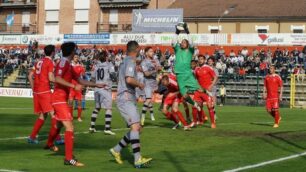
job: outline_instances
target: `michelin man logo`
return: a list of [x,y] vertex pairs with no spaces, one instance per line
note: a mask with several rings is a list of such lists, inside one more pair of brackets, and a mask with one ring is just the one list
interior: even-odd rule
[[142,21],[143,17],[141,13],[142,12],[135,12],[136,21],[136,25],[140,25]]

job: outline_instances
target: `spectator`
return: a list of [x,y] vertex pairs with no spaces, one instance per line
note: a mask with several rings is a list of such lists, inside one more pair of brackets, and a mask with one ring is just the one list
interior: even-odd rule
[[234,68],[232,66],[228,66],[230,67],[227,69],[227,81],[229,81],[231,79],[235,80],[234,72]]
[[241,54],[246,60],[246,56],[247,58],[249,53],[247,48],[245,46],[241,52]]
[[241,78],[244,82],[246,78],[246,71],[244,67],[240,67],[239,71],[238,82],[239,82]]
[[287,81],[288,74],[288,70],[286,66],[285,65],[281,68],[280,75],[284,83],[288,82]]
[[220,106],[221,106],[225,105],[226,91],[226,89],[222,83],[220,90],[220,97],[221,101]]

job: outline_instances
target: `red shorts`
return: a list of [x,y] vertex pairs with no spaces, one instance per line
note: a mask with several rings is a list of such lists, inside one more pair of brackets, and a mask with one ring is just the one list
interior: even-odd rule
[[170,106],[175,102],[181,103],[182,101],[182,97],[179,93],[179,95],[168,94],[165,99],[164,101],[164,105]]
[[267,110],[278,109],[279,107],[279,99],[275,98],[277,99],[267,99],[266,102],[266,108]]
[[51,92],[47,92],[45,93],[33,93],[34,112],[36,114],[45,113],[54,111],[53,107],[52,106],[51,96],[52,94]]
[[54,110],[55,112],[55,116],[58,121],[72,121],[73,119],[73,117],[70,111],[70,107],[68,106],[67,102],[55,102],[57,103],[53,103]]
[[69,93],[69,100],[82,100],[82,91],[78,91],[71,89]]
[[203,104],[205,102],[208,104],[212,104],[213,102],[213,97],[210,96],[205,93],[197,91],[194,93],[194,101],[199,102],[201,104]]

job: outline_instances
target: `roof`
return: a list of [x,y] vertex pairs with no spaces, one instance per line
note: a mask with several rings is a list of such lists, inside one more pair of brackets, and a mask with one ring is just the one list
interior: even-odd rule
[[281,20],[284,19],[302,19],[306,20],[306,9],[305,11],[306,4],[306,0],[244,0],[176,0],[169,8],[184,8],[184,19],[207,18],[205,19],[213,18],[215,19],[220,17],[224,11],[228,9],[232,6],[236,7],[228,14],[224,16],[222,20],[229,18],[248,18],[267,19],[276,18]]

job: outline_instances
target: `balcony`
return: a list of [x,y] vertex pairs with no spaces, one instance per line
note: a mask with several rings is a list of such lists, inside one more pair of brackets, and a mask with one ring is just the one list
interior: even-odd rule
[[98,23],[97,26],[97,33],[109,32],[110,33],[122,33],[131,32],[132,30],[132,25],[131,23],[133,22],[127,22],[123,23],[114,24],[106,23]]
[[37,2],[37,0],[1,0],[0,3],[0,8],[36,8]]
[[32,24],[27,24],[27,25],[19,23],[16,23],[12,26],[11,27],[9,26],[5,23],[0,23],[0,34],[35,34],[36,32],[36,25]]
[[103,8],[133,8],[137,7],[139,8],[148,5],[150,2],[150,0],[99,0],[100,7]]

